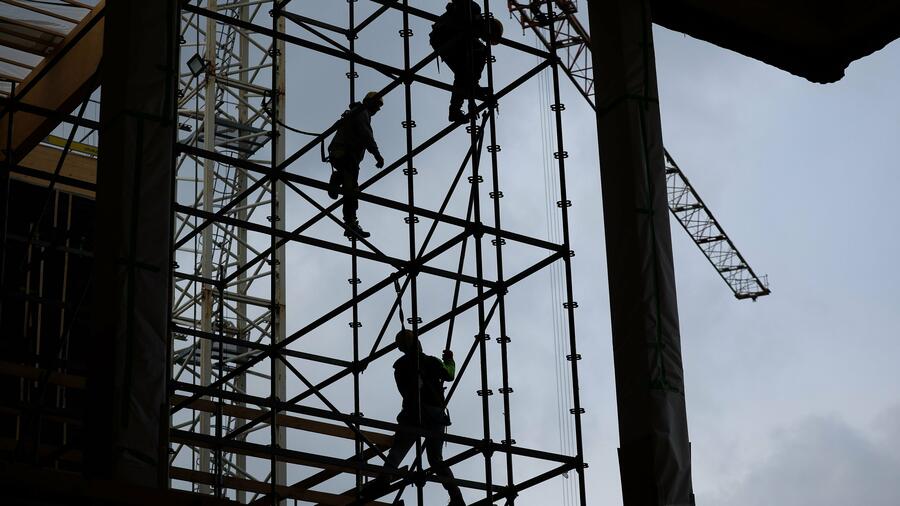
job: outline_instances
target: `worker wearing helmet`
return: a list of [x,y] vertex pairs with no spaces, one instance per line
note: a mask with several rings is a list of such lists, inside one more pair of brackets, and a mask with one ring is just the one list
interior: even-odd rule
[[478,85],[486,64],[487,49],[483,41],[496,46],[501,40],[504,26],[498,20],[484,17],[478,4],[472,0],[452,0],[447,6],[445,11],[432,26],[430,37],[430,44],[454,74],[453,88],[451,96],[448,118],[451,122],[464,121],[466,117],[462,110],[463,101],[468,98],[485,98],[486,89]]
[[[445,403],[443,383],[455,379],[455,364],[451,350],[444,350],[441,360],[423,353],[417,336],[410,330],[403,329],[397,334],[395,342],[403,355],[394,364],[394,374],[396,385],[402,397],[402,408],[397,418],[398,424],[411,426],[426,430],[443,432],[450,423],[449,416],[445,408]],[[442,452],[443,442],[438,438],[426,436],[424,444],[428,462],[436,476],[453,479],[453,473],[444,463]],[[416,437],[411,434],[398,431],[394,436],[393,443],[384,466],[395,470],[415,443]],[[450,481],[442,483],[450,497],[450,506],[464,506],[464,501],[459,487]],[[381,476],[377,481],[386,486],[387,477]]]
[[358,199],[357,193],[358,187],[359,165],[364,158],[366,150],[376,159],[376,168],[383,168],[384,160],[379,151],[371,125],[371,117],[379,111],[383,105],[383,99],[375,92],[368,92],[361,103],[355,101],[343,114],[334,137],[328,146],[328,159],[333,169],[329,184],[328,193],[332,199],[337,199],[343,186],[344,193],[343,214],[346,228],[345,235],[350,238],[360,237],[365,239],[371,235],[361,228],[357,219]]

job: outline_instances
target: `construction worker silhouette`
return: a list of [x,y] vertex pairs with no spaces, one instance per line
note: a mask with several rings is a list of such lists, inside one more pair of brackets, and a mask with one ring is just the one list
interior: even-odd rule
[[329,184],[328,195],[336,200],[342,187],[344,192],[343,215],[346,227],[345,235],[350,238],[358,237],[366,238],[371,235],[361,228],[357,219],[359,166],[367,150],[376,159],[376,168],[383,168],[384,160],[379,151],[371,125],[371,117],[377,113],[383,105],[383,101],[375,91],[366,94],[362,102],[354,102],[343,114],[334,137],[328,146],[328,159],[333,169]]
[[487,50],[481,40],[494,45],[499,44],[503,31],[503,25],[498,20],[484,17],[478,4],[472,0],[453,0],[446,5],[446,10],[433,25],[429,37],[431,45],[454,74],[453,90],[451,94],[448,118],[451,122],[465,121],[466,116],[461,110],[464,100],[468,98],[485,98],[488,90],[478,85],[486,64]]
[[[450,423],[449,415],[445,408],[443,382],[453,380],[455,376],[455,364],[451,350],[444,350],[442,360],[423,353],[417,337],[411,330],[403,329],[396,336],[396,342],[403,355],[394,364],[394,374],[396,385],[402,397],[402,408],[397,418],[399,424],[412,426],[431,431],[443,431]],[[424,443],[429,465],[434,469],[435,476],[453,479],[453,473],[444,463],[442,451],[443,441],[433,437],[426,437]],[[395,470],[415,443],[417,436],[399,431],[394,436],[393,443],[384,466]],[[450,506],[465,506],[459,486],[444,482],[443,486],[450,496]],[[387,485],[387,478],[382,475],[377,481],[382,485]]]

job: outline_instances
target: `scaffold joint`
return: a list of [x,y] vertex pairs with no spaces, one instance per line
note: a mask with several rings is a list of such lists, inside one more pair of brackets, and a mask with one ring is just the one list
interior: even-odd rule
[[484,234],[484,225],[479,222],[470,222],[467,227],[468,231],[476,238],[481,238]]

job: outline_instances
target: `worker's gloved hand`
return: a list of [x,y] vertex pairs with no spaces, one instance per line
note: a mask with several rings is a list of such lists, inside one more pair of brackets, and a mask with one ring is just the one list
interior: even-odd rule
[[453,361],[453,354],[452,350],[448,349],[445,349],[442,354],[442,358],[444,362],[448,362]]
[[374,155],[376,162],[376,168],[382,168],[384,165],[384,160],[380,153],[376,152]]

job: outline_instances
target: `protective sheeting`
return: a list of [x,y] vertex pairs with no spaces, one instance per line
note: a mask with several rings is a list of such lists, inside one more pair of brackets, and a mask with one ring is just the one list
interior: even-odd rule
[[815,82],[826,83],[840,80],[849,63],[877,51],[900,36],[900,2],[893,0],[755,0],[751,1],[691,0],[652,0],[653,21],[665,27],[740,53],[759,60]]
[[590,15],[600,157],[620,440],[620,468],[625,506],[679,506],[693,504],[690,459],[674,273],[667,202],[664,157],[658,101],[649,6],[647,0],[597,0],[590,3]]
[[167,465],[165,437],[168,419],[166,402],[168,305],[170,299],[172,174],[174,141],[178,11],[175,0],[143,2],[108,0],[105,13],[107,26],[104,38],[102,81],[100,151],[98,168],[97,219],[95,258],[95,360],[88,383],[92,405],[89,415],[89,441],[85,442],[87,470],[93,475],[146,486],[163,485]]

